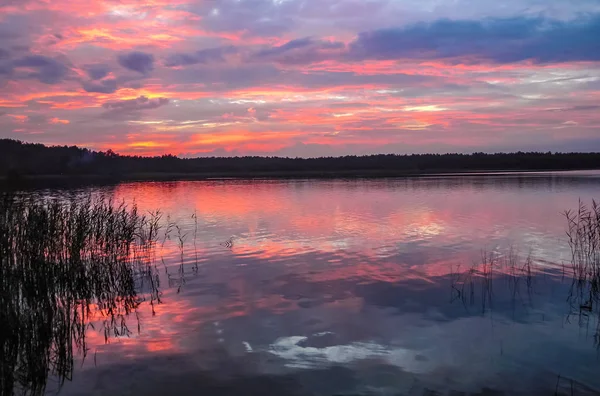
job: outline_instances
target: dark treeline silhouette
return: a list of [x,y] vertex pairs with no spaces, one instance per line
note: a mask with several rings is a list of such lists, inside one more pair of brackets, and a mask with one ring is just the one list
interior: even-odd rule
[[490,154],[483,153],[463,154],[442,154],[382,155],[304,158],[260,157],[256,156],[238,157],[216,157],[183,159],[172,155],[150,157],[118,155],[110,150],[106,152],[98,152],[74,146],[47,146],[40,144],[31,144],[3,138],[0,142],[0,176],[9,177],[52,175],[93,175],[119,177],[147,175],[195,175],[217,176],[288,175],[305,174],[310,175],[361,174],[386,175],[416,174],[428,172],[477,171],[490,171],[600,169],[600,153],[575,153],[525,152]]

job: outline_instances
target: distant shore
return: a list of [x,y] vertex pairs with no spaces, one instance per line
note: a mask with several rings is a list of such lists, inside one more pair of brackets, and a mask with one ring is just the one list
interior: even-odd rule
[[416,177],[457,174],[500,174],[526,172],[579,170],[588,169],[600,169],[600,153],[521,152],[507,153],[488,153],[476,152],[468,154],[455,153],[439,154],[378,154],[359,156],[300,158],[252,156],[236,157],[213,157],[181,158],[168,154],[152,157],[120,155],[110,150],[104,152],[71,146],[47,146],[0,138],[0,183],[13,185],[74,184],[116,183],[126,181],[155,181],[233,179],[308,179]]
[[475,176],[479,175],[500,176],[516,175],[522,173],[543,173],[576,171],[597,170],[598,169],[585,169],[524,169],[488,170],[484,169],[472,170],[418,171],[394,170],[378,170],[316,171],[312,170],[302,171],[279,171],[215,172],[188,173],[166,172],[153,172],[114,174],[62,174],[22,175],[17,178],[12,178],[0,175],[0,184],[5,185],[12,184],[17,185],[72,184],[96,184],[144,181],[150,182],[155,181],[192,181],[215,180],[252,180],[285,179],[336,179],[401,178],[447,176]]

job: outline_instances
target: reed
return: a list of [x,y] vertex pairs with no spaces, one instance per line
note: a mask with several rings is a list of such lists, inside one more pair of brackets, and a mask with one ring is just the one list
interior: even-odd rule
[[534,285],[533,279],[540,269],[534,266],[531,254],[525,257],[521,257],[512,245],[507,252],[503,254],[482,250],[480,260],[473,263],[469,269],[462,272],[459,265],[456,272],[451,271],[451,303],[459,299],[467,309],[478,301],[481,306],[481,313],[492,312],[495,298],[495,290],[503,294],[502,283],[508,286],[509,295],[513,305],[526,294],[530,304]]
[[567,235],[571,253],[571,266],[573,274],[573,280],[568,300],[571,306],[571,312],[569,316],[576,316],[579,321],[579,325],[591,329],[596,344],[600,349],[600,207],[596,201],[592,201],[591,206],[587,206],[583,202],[579,201],[578,209],[564,212],[568,224]]
[[10,395],[17,393],[40,395],[44,393],[49,376],[58,379],[59,386],[72,375],[75,358],[80,353],[84,359],[88,351],[86,343],[86,330],[93,322],[102,324],[105,338],[128,335],[127,318],[148,295],[152,305],[161,301],[154,249],[158,240],[160,213],[142,216],[135,206],[117,205],[103,199],[36,200],[5,195],[0,197],[0,321],[2,328],[0,335],[0,395]]
[[592,289],[598,291],[600,276],[600,207],[596,201],[592,201],[592,205],[588,207],[580,200],[577,210],[569,210],[564,213],[568,224],[567,236],[572,255],[572,267],[574,278],[579,282],[585,283],[589,282]]

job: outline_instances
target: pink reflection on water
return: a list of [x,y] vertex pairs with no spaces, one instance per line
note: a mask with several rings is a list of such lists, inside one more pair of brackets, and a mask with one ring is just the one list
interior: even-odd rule
[[[558,264],[568,256],[561,211],[575,206],[579,198],[585,199],[600,192],[600,187],[583,184],[570,185],[567,181],[488,179],[487,178],[420,179],[369,181],[263,181],[135,183],[117,185],[111,193],[116,201],[136,202],[141,211],[161,210],[170,220],[179,225],[184,238],[184,275],[177,274],[181,252],[174,233],[159,250],[159,259],[164,259],[169,275],[163,274],[163,304],[157,307],[155,317],[142,305],[141,333],[103,347],[103,338],[91,337],[99,350],[108,353],[116,348],[125,356],[133,357],[149,353],[181,353],[227,343],[227,337],[219,332],[221,323],[265,313],[276,316],[305,309],[301,305],[319,304],[318,308],[343,315],[358,314],[367,303],[351,285],[395,284],[419,281],[433,285],[459,271],[482,270],[478,263],[483,249],[501,257],[510,246],[516,246],[521,258],[531,254],[538,265]],[[179,275],[188,281],[180,287],[169,287],[168,279],[177,280]],[[200,263],[198,273],[191,270],[197,252]],[[232,247],[221,243],[234,236]],[[496,274],[506,273],[508,269],[498,266]],[[192,216],[197,215],[197,231]]]

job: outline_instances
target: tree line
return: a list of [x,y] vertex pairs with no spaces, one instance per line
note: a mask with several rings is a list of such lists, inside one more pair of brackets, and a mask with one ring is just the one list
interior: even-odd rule
[[431,172],[474,171],[488,170],[492,171],[600,169],[600,153],[564,153],[542,152],[487,153],[457,154],[411,154],[407,155],[385,154],[376,155],[308,158],[261,157],[257,156],[225,157],[179,158],[173,155],[166,155],[150,157],[119,155],[110,150],[104,152],[71,146],[48,146],[0,138],[0,176],[11,177],[46,175],[99,175],[121,177],[137,174],[182,174],[243,176],[262,173],[279,175],[310,173],[318,174],[359,173],[405,174]]

